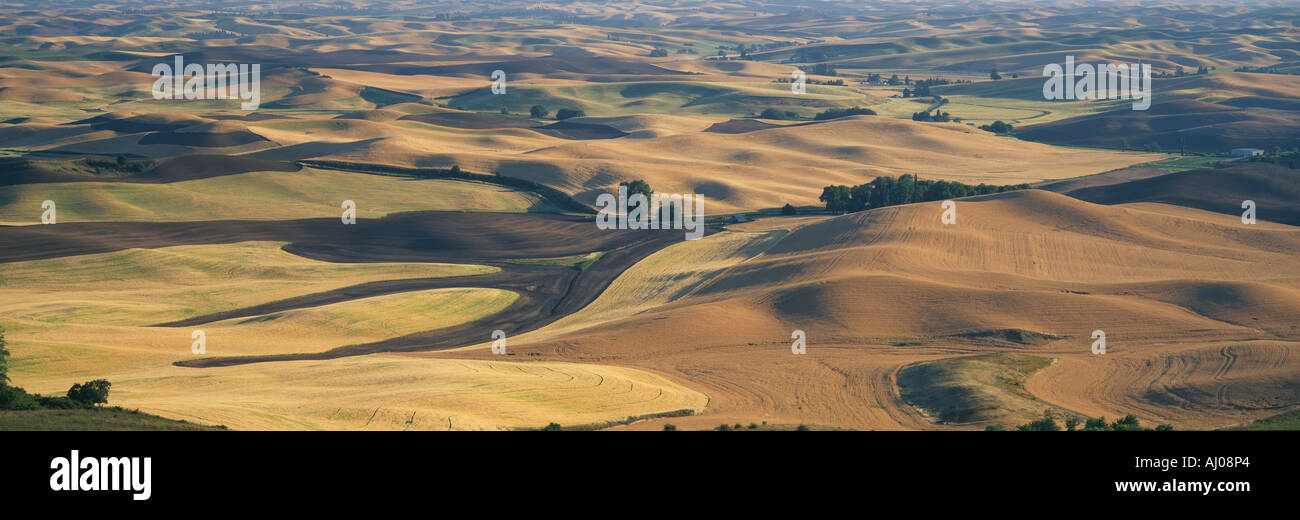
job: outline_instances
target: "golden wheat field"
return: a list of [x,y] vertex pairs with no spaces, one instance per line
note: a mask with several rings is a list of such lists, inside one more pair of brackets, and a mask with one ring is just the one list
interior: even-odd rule
[[[242,430],[699,430],[752,425],[749,429],[938,430],[1012,429],[1039,418],[1137,418],[1143,426],[1210,431],[1296,413],[1300,398],[1300,32],[1285,5],[1025,6],[1004,2],[933,6],[925,2],[823,3],[656,1],[455,4],[441,1],[248,2],[215,11],[187,2],[108,2],[35,8],[20,2],[0,6],[0,314],[8,385],[48,398],[64,396],[72,383],[111,380],[107,404],[166,418]],[[1134,109],[1130,98],[1049,99],[1043,87],[1045,65],[1145,62],[1153,67],[1148,110]],[[653,215],[654,231],[600,224],[634,219],[631,207],[601,202],[620,191],[702,202],[673,228],[672,211]],[[214,65],[258,65],[249,76],[223,75]]]

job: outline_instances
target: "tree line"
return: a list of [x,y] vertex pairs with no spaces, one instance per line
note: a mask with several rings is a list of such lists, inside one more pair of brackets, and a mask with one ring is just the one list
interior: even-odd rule
[[11,354],[7,351],[3,328],[0,328],[0,410],[23,410],[91,408],[98,403],[106,403],[111,383],[103,379],[74,384],[63,397],[57,396],[45,396],[27,393],[22,387],[11,386],[8,374],[8,362]]
[[[876,112],[868,108],[856,107],[848,108],[831,108],[819,113],[815,114],[812,119],[816,121],[822,121],[855,115],[876,115]],[[781,110],[774,108],[766,108],[758,117],[763,119],[784,120],[798,120],[802,117],[796,112],[787,110]]]
[[862,211],[866,209],[920,202],[945,200],[962,197],[1028,189],[1029,184],[1005,185],[990,185],[982,183],[978,185],[969,185],[957,182],[938,180],[918,180],[914,174],[905,174],[898,177],[880,176],[868,183],[855,186],[833,185],[824,187],[823,192],[819,199],[833,213]]
[[[1138,419],[1134,415],[1130,414],[1125,417],[1108,423],[1104,417],[1092,418],[1084,418],[1074,415],[1070,415],[1064,418],[1064,431],[1174,431],[1174,426],[1167,424],[1159,424],[1154,429],[1141,426]],[[1061,427],[1056,421],[1051,410],[1046,410],[1042,418],[1015,427],[1016,431],[1062,431]],[[985,431],[1003,431],[1007,429],[1001,424],[994,424],[986,427]]]
[[[555,119],[562,120],[578,117],[585,117],[586,115],[582,109],[566,108],[560,108],[555,113]],[[529,109],[530,117],[537,119],[545,119],[550,113],[549,109],[542,105],[534,105]],[[504,115],[510,113],[504,106],[501,110]]]

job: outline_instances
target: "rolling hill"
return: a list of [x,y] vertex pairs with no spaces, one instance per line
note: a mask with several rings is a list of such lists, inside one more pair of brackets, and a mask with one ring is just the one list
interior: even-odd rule
[[1060,192],[1078,199],[1100,204],[1120,204],[1140,202],[1151,202],[1184,206],[1233,215],[1242,215],[1242,201],[1255,200],[1258,219],[1300,227],[1300,172],[1281,166],[1265,163],[1248,163],[1221,169],[1199,169],[1162,175],[1106,185],[1066,189]]
[[[1034,399],[1082,414],[1118,416],[1134,411],[1146,422],[1172,423],[1181,428],[1216,427],[1265,416],[1296,397],[1279,385],[1295,364],[1288,353],[1300,338],[1300,288],[1297,228],[1263,222],[1246,228],[1238,218],[1173,206],[1150,204],[1100,206],[1036,189],[959,200],[957,225],[941,225],[938,202],[884,208],[832,218],[792,221],[781,231],[779,219],[755,224],[779,227],[740,235],[730,232],[665,250],[632,269],[590,308],[519,340],[519,348],[549,360],[588,359],[664,372],[713,396],[706,415],[674,423],[700,426],[754,420],[879,429],[934,427],[931,421],[902,401],[897,390],[898,371],[909,364],[969,353],[1016,352],[1060,360],[1046,376],[1030,375],[1028,388]],[[693,269],[692,276],[673,275],[675,253],[718,257]],[[1169,374],[1166,383],[1152,382],[1150,374],[1183,358],[1201,360]],[[1092,355],[1090,334],[1100,328],[1110,344],[1106,356]],[[792,330],[806,331],[808,354],[790,355]],[[1215,355],[1228,344],[1238,368],[1225,373]],[[640,292],[662,295],[625,312],[617,302],[643,302]],[[483,351],[468,348],[457,355],[476,359]],[[1061,377],[1067,366],[1081,371],[1076,376]]]

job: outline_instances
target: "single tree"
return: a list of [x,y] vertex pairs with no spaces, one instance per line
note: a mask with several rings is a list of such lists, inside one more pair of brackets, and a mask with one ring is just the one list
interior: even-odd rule
[[637,179],[637,180],[621,182],[619,186],[626,186],[629,197],[634,194],[640,193],[648,198],[653,194],[653,190],[648,183],[643,180]]
[[546,118],[549,112],[546,108],[540,105],[533,105],[530,109],[530,113],[531,117],[538,119]]
[[999,134],[1005,134],[1010,133],[1013,129],[1013,125],[1004,122],[1000,120],[998,120],[993,123],[988,125],[984,125],[980,127],[983,130]]

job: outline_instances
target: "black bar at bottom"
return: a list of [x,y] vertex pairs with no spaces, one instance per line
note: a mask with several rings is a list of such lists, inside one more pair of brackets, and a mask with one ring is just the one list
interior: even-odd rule
[[[1229,502],[1252,504],[1282,501],[1293,493],[1297,458],[1294,432],[653,432],[612,434],[595,432],[435,433],[350,432],[6,432],[1,487],[10,509],[15,503],[157,510],[180,505],[219,504],[223,508],[277,501],[301,510],[330,510],[337,502],[420,501],[490,504],[497,515],[503,507],[538,513],[523,494],[577,514],[583,500],[678,507],[711,496],[719,510],[782,507],[820,509],[871,507],[862,501],[906,501],[926,509],[956,507],[963,499],[982,507],[1077,504],[1144,503],[1190,506]],[[142,469],[118,490],[80,490],[123,466],[121,459],[104,464],[96,477],[86,477],[87,459],[127,458]],[[79,459],[78,490],[71,489],[73,450]],[[145,492],[144,457],[148,459],[147,499],[134,499]],[[1151,486],[1155,489],[1117,490],[1117,486]]]

